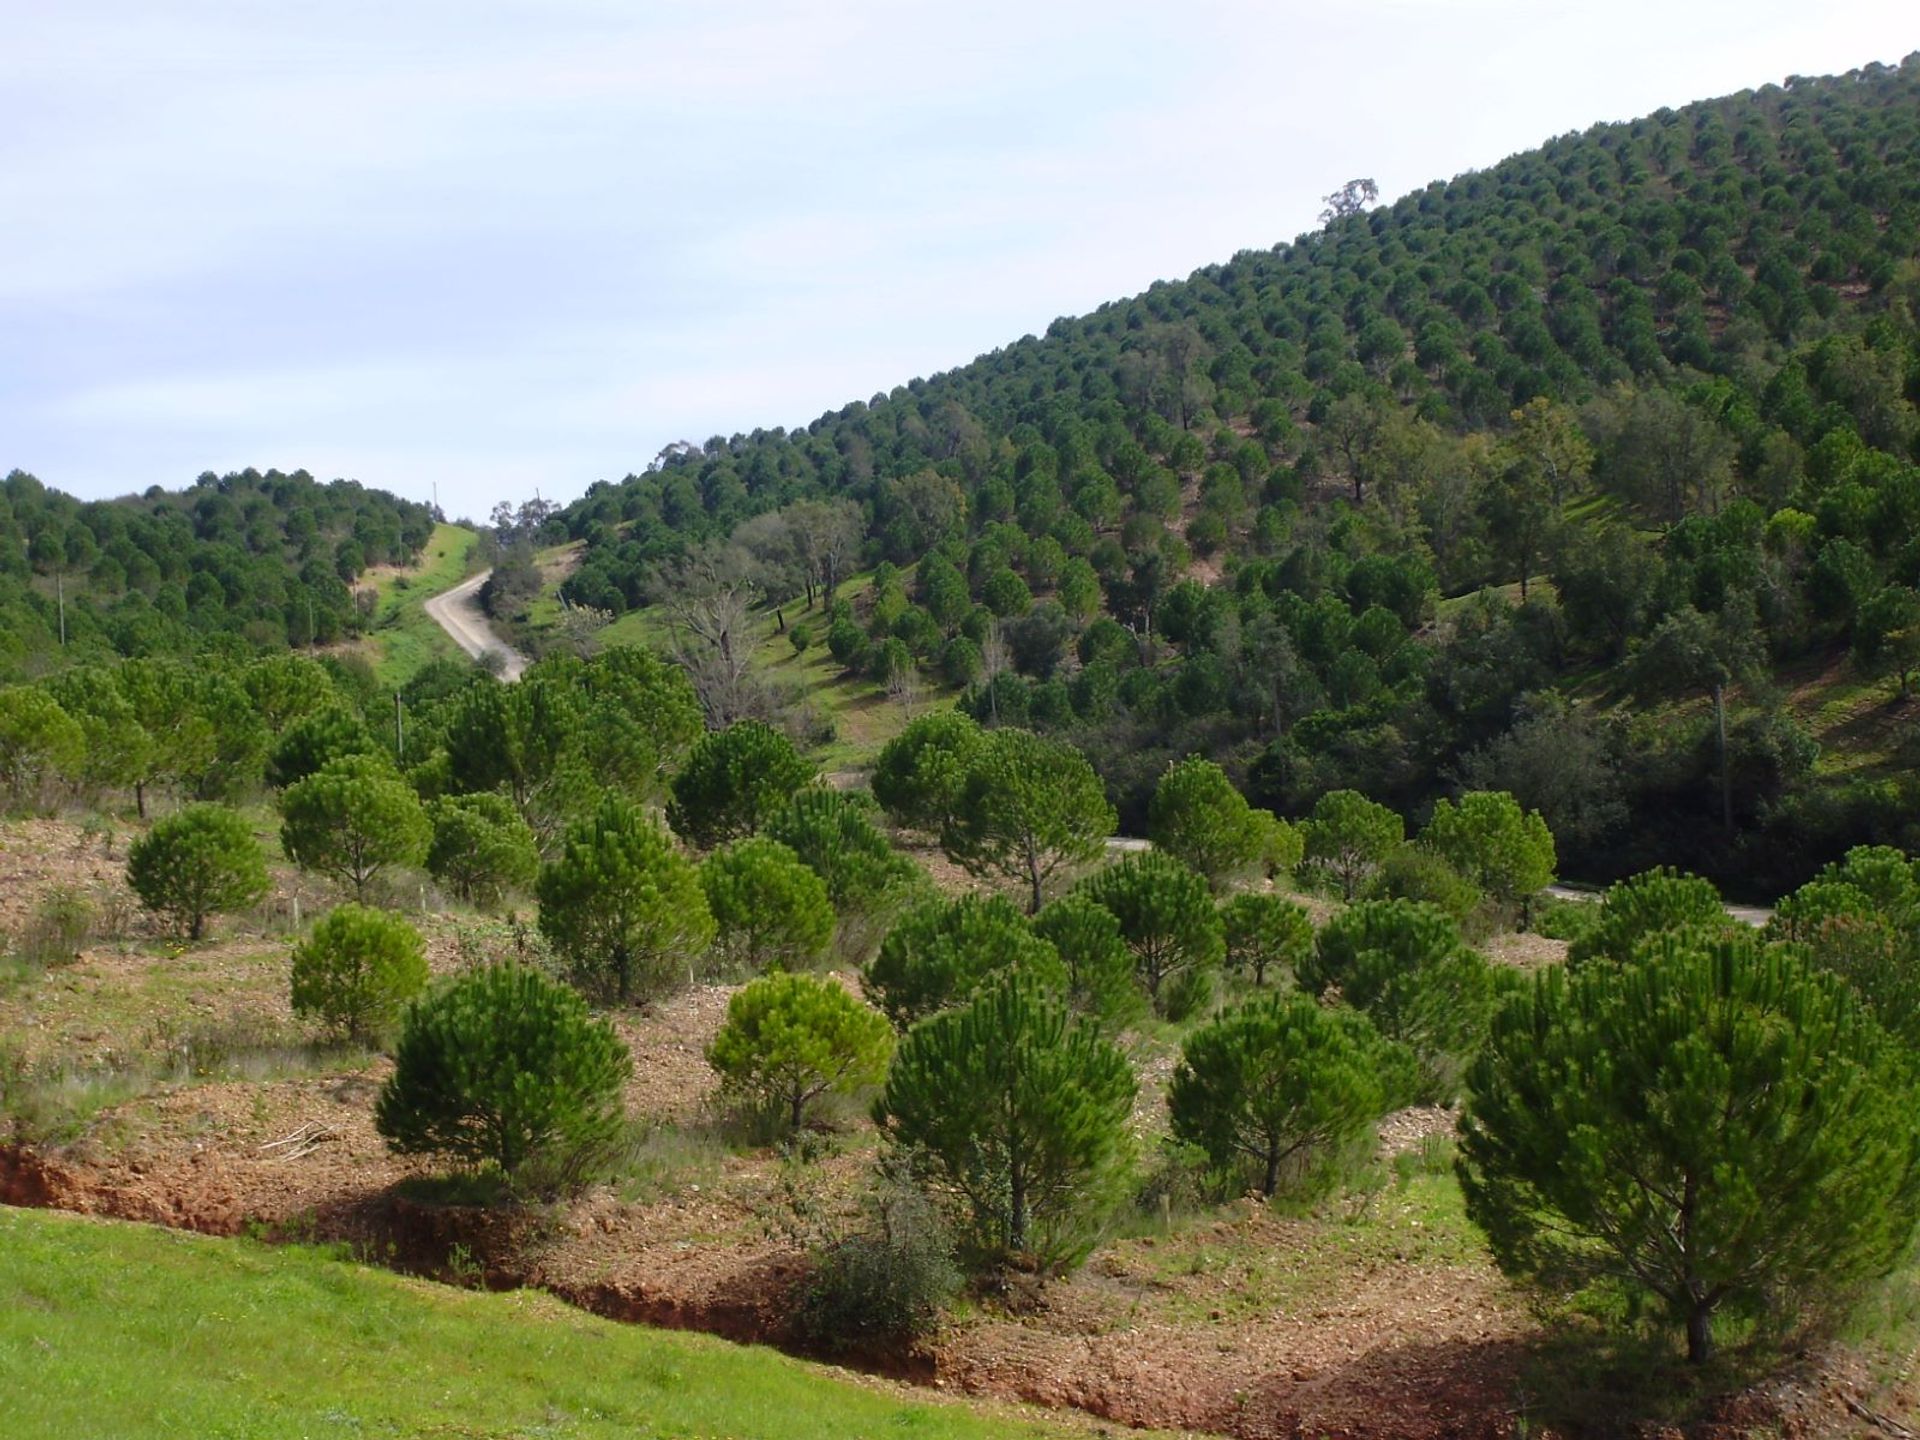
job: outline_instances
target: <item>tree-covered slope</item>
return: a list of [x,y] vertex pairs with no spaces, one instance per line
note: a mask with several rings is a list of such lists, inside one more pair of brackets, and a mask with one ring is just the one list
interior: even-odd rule
[[349,481],[317,482],[305,472],[248,471],[218,477],[207,473],[181,493],[153,488],[141,496],[84,504],[17,470],[0,482],[0,678],[20,678],[117,656],[186,655],[214,648],[240,654],[341,639],[362,629],[372,616],[356,603],[352,586],[369,566],[409,563],[434,533],[430,508]]
[[[1797,685],[1808,676],[1901,693],[1920,655],[1920,416],[1920,56],[1835,77],[1773,86],[1575,135],[1192,275],[809,424],[673,447],[644,474],[595,488],[541,531],[587,542],[565,598],[616,613],[714,577],[752,577],[758,599],[813,606],[853,564],[882,562],[870,599],[838,617],[851,663],[911,663],[975,685],[966,704],[982,716],[1067,730],[1099,762],[1126,819],[1171,755],[1214,752],[1266,803],[1297,813],[1329,789],[1353,785],[1414,811],[1465,781],[1510,789],[1546,811],[1576,863],[1598,872],[1657,857],[1782,883],[1853,839],[1897,839],[1909,811],[1899,724],[1843,766],[1824,756]],[[724,544],[754,564],[713,563]]]

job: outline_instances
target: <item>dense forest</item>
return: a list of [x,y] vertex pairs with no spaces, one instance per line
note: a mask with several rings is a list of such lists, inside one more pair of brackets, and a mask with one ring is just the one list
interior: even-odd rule
[[[1827,79],[1801,79],[1577,134],[1369,210],[1370,181],[1331,196],[1324,231],[1206,269],[808,424],[672,446],[642,475],[599,485],[539,530],[586,544],[564,598],[616,614],[717,576],[752,575],[756,602],[830,606],[819,627],[849,667],[914,667],[960,686],[975,717],[1065,733],[1097,762],[1125,824],[1139,825],[1153,780],[1182,753],[1215,755],[1259,802],[1298,815],[1331,790],[1354,787],[1414,814],[1463,787],[1508,789],[1547,815],[1576,873],[1617,874],[1661,858],[1759,888],[1784,888],[1855,842],[1912,843],[1912,756],[1898,749],[1829,764],[1784,699],[1806,677],[1836,677],[1903,703],[1920,656],[1920,56]],[[832,599],[837,577],[880,565],[858,606]],[[714,562],[743,550],[754,568]]]
[[433,533],[430,508],[344,480],[322,485],[306,473],[248,470],[220,477],[207,473],[181,493],[155,487],[141,496],[83,504],[16,469],[0,481],[0,678],[27,678],[77,664],[123,657],[187,656],[218,650],[234,657],[338,640],[359,631],[367,619],[356,603],[352,584],[370,565],[410,563]]

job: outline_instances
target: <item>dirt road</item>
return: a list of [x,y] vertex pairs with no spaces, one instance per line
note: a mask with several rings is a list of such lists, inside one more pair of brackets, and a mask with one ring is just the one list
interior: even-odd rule
[[501,678],[508,681],[517,680],[528,664],[527,659],[500,639],[491,628],[477,600],[478,591],[492,573],[486,570],[427,600],[424,606],[425,612],[469,655],[477,659],[492,652],[502,657]]

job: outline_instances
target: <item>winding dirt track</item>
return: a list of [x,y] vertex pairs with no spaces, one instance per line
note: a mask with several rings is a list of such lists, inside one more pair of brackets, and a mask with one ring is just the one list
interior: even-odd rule
[[490,653],[502,656],[501,679],[516,681],[529,663],[525,657],[504,642],[492,629],[478,603],[477,594],[493,572],[489,569],[478,573],[425,602],[425,613],[446,632],[464,652],[478,660]]

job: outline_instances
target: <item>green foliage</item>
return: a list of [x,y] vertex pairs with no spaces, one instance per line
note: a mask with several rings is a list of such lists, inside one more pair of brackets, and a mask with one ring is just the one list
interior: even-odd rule
[[1217,764],[1195,755],[1170,768],[1157,784],[1148,812],[1149,836],[1156,846],[1204,876],[1216,890],[1262,863],[1276,838],[1260,813],[1253,810]]
[[763,835],[736,841],[714,852],[699,866],[699,880],[717,928],[716,951],[732,965],[757,972],[769,968],[801,968],[820,960],[832,939],[835,916],[826,883],[788,847]]
[[758,833],[771,815],[814,778],[812,769],[786,737],[759,721],[741,720],[722,731],[702,736],[672,783],[667,815],[674,832],[696,846],[707,848]]
[[953,812],[942,832],[942,846],[951,859],[977,875],[1002,875],[1024,881],[1030,889],[1030,913],[1040,910],[1045,884],[1062,865],[1098,858],[1117,818],[1093,769],[1077,750],[1024,730],[1008,729],[987,733],[967,774]]
[[296,1014],[319,1020],[327,1029],[360,1043],[376,1043],[395,1028],[406,1006],[425,990],[429,977],[422,938],[412,925],[390,912],[350,903],[334,908],[291,953],[291,1005]]
[[767,823],[765,836],[787,846],[824,881],[834,910],[843,916],[871,914],[882,909],[895,897],[914,886],[921,876],[911,861],[893,850],[857,797],[822,787],[810,787],[795,794]]
[[952,1235],[939,1214],[916,1189],[895,1182],[867,1201],[865,1225],[823,1247],[816,1255],[795,1322],[804,1339],[833,1353],[874,1346],[895,1348],[931,1331],[963,1280],[954,1264]]
[[1697,927],[1709,931],[1725,929],[1730,925],[1719,894],[1709,881],[1666,868],[1655,868],[1610,886],[1600,904],[1598,916],[1586,932],[1569,947],[1568,962],[1577,965],[1595,959],[1625,961],[1643,940],[1654,935]]
[[51,695],[34,686],[0,686],[0,785],[13,805],[36,798],[43,784],[51,778],[77,772],[84,761],[87,736],[82,728]]
[[335,704],[307,713],[291,723],[280,736],[269,756],[266,771],[267,783],[279,788],[289,787],[319,770],[331,761],[353,755],[378,755],[380,750],[360,715],[345,705]]
[[164,916],[189,940],[200,940],[210,916],[245,909],[265,897],[270,887],[264,852],[243,816],[221,805],[196,805],[158,822],[148,833],[128,846],[127,882],[146,908]]
[[1813,973],[1750,933],[1710,939],[1697,933],[1660,935],[1626,963],[1542,972],[1531,991],[1503,1009],[1473,1074],[1459,1163],[1468,1206],[1505,1270],[1561,1293],[1580,1285],[1614,1285],[1656,1301],[1686,1330],[1691,1360],[1710,1357],[1714,1319],[1725,1312],[1817,1329],[1854,1283],[1885,1272],[1906,1249],[1920,1210],[1920,1142],[1910,1121],[1915,1098],[1880,1029],[1840,982]]
[[528,968],[496,966],[465,974],[411,1008],[395,1053],[395,1068],[376,1100],[375,1127],[397,1154],[436,1154],[464,1166],[495,1166],[509,1181],[538,1192],[575,1190],[605,1172],[624,1124],[623,1088],[631,1070],[631,1057],[609,1023],[593,1017],[578,994]]
[[1299,967],[1298,982],[1307,993],[1317,996],[1336,985],[1343,1000],[1366,1014],[1380,1034],[1409,1048],[1419,1062],[1419,1093],[1413,1098],[1425,1104],[1451,1097],[1464,1066],[1480,1045],[1495,998],[1495,980],[1486,960],[1466,945],[1453,921],[1434,906],[1401,900],[1362,902],[1335,916],[1319,934],[1314,953]]
[[1539,812],[1524,812],[1509,793],[1480,791],[1463,794],[1458,805],[1443,799],[1437,805],[1419,843],[1431,848],[1469,881],[1504,906],[1520,905],[1552,882],[1556,860],[1554,839]]
[[702,733],[701,709],[685,672],[641,649],[617,646],[587,661],[565,654],[542,658],[512,686],[491,682],[469,686],[451,698],[439,723],[452,787],[457,792],[500,791],[511,798],[546,851],[564,827],[593,809],[606,789],[642,803],[655,799],[666,771]]
[[943,710],[920,715],[882,748],[876,761],[870,785],[875,799],[895,824],[939,835],[953,817],[970,768],[986,739],[976,723],[957,711]]
[[1388,1101],[1380,1077],[1380,1038],[1366,1019],[1351,1011],[1326,1009],[1308,996],[1297,994],[1258,996],[1187,1037],[1166,1097],[1175,1137],[1203,1149],[1219,1171],[1248,1169],[1263,1195],[1273,1197],[1288,1176],[1296,1186],[1338,1161],[1367,1136]]
[[432,834],[425,862],[430,873],[462,900],[489,909],[497,907],[506,893],[530,888],[539,872],[540,857],[533,833],[505,795],[482,792],[438,798],[427,807]]
[[1170,856],[1151,851],[1129,855],[1082,881],[1076,893],[1109,911],[1116,919],[1121,936],[1132,953],[1137,977],[1157,1006],[1166,1009],[1162,991],[1169,981],[1185,972],[1213,969],[1224,959],[1225,947],[1221,920],[1204,879]]
[[1337,790],[1324,795],[1314,806],[1311,818],[1303,823],[1304,865],[1326,873],[1338,885],[1342,898],[1350,901],[1404,840],[1404,823],[1399,815],[1351,790]]
[[889,932],[863,978],[867,992],[893,1022],[903,1030],[924,1017],[966,1000],[984,981],[1008,971],[1030,977],[1053,993],[1065,993],[1068,977],[1056,950],[1036,933],[1025,917],[1003,898],[967,895],[954,899],[934,898],[907,912]]
[[1888,847],[1858,847],[1780,902],[1766,929],[1767,938],[1793,941],[1811,966],[1839,975],[1866,1001],[1883,1027],[1909,1046],[1920,1040],[1920,867],[1906,854]]
[[1220,909],[1227,967],[1249,976],[1257,987],[1267,985],[1270,971],[1278,981],[1290,982],[1294,973],[1312,951],[1315,932],[1305,908],[1278,895],[1266,893],[1243,893],[1230,898]]
[[695,965],[715,936],[715,924],[693,865],[677,851],[667,833],[635,804],[610,793],[593,813],[568,829],[558,856],[541,868],[536,884],[541,932],[584,986],[623,1005],[656,998],[693,975]]
[[1047,904],[1031,922],[1034,933],[1053,946],[1066,973],[1066,995],[1075,1009],[1116,1030],[1140,1017],[1146,1007],[1135,978],[1133,954],[1121,933],[1119,922],[1112,912],[1079,893],[1070,893]]
[[783,972],[757,979],[730,997],[726,1021],[707,1051],[707,1059],[731,1095],[777,1114],[792,1131],[803,1125],[808,1105],[828,1091],[847,1093],[882,1081],[894,1048],[893,1032],[884,1017],[861,1003],[833,979]]
[[1404,844],[1392,852],[1383,863],[1365,892],[1370,898],[1399,899],[1429,903],[1441,909],[1457,924],[1466,928],[1480,913],[1487,897],[1442,856],[1418,844]]
[[363,899],[369,884],[387,868],[419,864],[425,857],[433,829],[415,793],[383,756],[349,755],[333,761],[287,789],[281,796],[283,850],[296,864],[349,886]]
[[898,1050],[874,1114],[892,1144],[916,1160],[927,1183],[961,1205],[974,1258],[986,1266],[1027,1256],[1046,1269],[1063,1269],[1083,1258],[1127,1186],[1134,1149],[1128,1122],[1137,1085],[1125,1056],[1088,1021],[1074,1019],[1065,1006],[1030,981],[1012,975],[983,990],[965,1007],[936,1015],[910,1031]]

